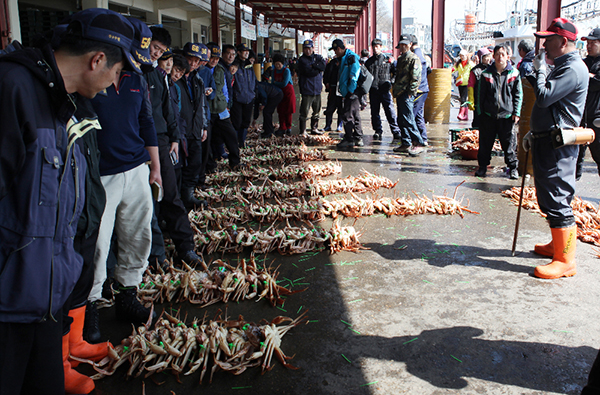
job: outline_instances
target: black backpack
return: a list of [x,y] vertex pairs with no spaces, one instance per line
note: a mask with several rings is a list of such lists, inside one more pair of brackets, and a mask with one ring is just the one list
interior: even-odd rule
[[357,95],[362,96],[367,94],[371,88],[373,81],[374,77],[368,70],[364,64],[360,64],[360,72],[359,77],[357,83],[357,88],[355,92]]

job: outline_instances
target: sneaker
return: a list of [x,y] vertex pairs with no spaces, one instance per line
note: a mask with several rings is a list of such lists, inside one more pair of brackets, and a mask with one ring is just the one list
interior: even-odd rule
[[373,136],[373,141],[381,141],[382,139],[382,134],[380,133],[375,133]]
[[83,335],[84,339],[89,343],[94,344],[101,342],[101,334],[99,326],[99,314],[97,309],[96,302],[92,302],[88,301],[87,304],[85,313]]
[[274,133],[275,136],[278,137],[283,137],[284,135],[284,131],[280,129],[277,129]]
[[336,147],[339,149],[343,149],[352,148],[354,147],[354,142],[352,141],[347,140],[343,140],[339,143],[338,143]]
[[331,127],[329,126],[327,126],[321,130],[324,132],[327,132],[332,131]]
[[479,167],[477,171],[473,174],[477,177],[486,177],[486,175],[487,169],[484,167]]
[[292,134],[291,129],[289,129],[285,131],[285,135],[287,136],[291,136]]
[[357,147],[363,147],[364,145],[364,143],[362,139],[359,139],[354,141],[354,146]]
[[316,129],[312,129],[311,132],[312,135],[323,135],[324,133],[323,131]]
[[411,147],[410,145],[401,145],[393,149],[394,153],[395,152],[401,153],[408,152]]
[[[147,322],[151,309],[144,307],[137,298],[137,287],[132,286],[130,287],[123,287],[119,289],[119,293],[115,297],[116,315],[118,320],[123,321],[130,322],[138,325]],[[157,313],[153,310],[152,320],[154,321],[157,317]]]
[[422,146],[413,145],[408,151],[408,154],[413,157],[417,157],[418,156],[423,152],[425,151],[425,148]]
[[429,145],[427,141],[428,140],[424,140],[423,145],[424,147],[428,147]]
[[519,174],[517,169],[516,168],[509,170],[509,178],[512,180],[517,180],[519,178]]
[[397,141],[401,140],[401,135],[399,134],[393,134],[393,141]]
[[271,137],[272,135],[272,133],[268,133],[264,132],[260,134],[260,138],[266,139]]

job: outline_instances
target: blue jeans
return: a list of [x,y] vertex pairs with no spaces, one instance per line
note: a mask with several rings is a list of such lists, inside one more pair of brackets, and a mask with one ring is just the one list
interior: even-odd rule
[[423,140],[416,124],[413,111],[414,105],[414,97],[405,92],[399,95],[396,99],[398,110],[398,121],[401,128],[401,133],[402,145],[410,146],[414,144],[417,145],[423,145]]
[[415,98],[414,103],[414,108],[413,110],[415,118],[415,122],[423,140],[423,141],[427,141],[427,136],[426,123],[424,117],[424,106],[429,92],[419,92]]

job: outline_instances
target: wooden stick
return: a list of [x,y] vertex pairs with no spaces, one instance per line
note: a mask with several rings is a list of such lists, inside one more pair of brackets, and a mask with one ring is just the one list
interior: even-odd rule
[[525,160],[524,173],[522,178],[521,189],[519,199],[518,209],[516,221],[514,234],[512,248],[512,256],[516,255],[515,254],[519,226],[520,220],[520,216],[521,212],[524,193],[525,180],[526,176],[529,151],[527,150],[525,156]]

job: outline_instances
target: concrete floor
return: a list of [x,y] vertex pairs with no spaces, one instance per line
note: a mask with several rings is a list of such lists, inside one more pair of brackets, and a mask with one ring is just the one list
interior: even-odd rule
[[[510,256],[517,209],[499,191],[521,184],[507,178],[502,157],[493,157],[487,179],[473,177],[477,162],[449,156],[449,128],[466,127],[470,124],[453,122],[449,125],[429,125],[430,149],[419,157],[393,156],[390,132],[384,122],[384,142],[371,142],[370,110],[362,111],[365,147],[349,152],[328,151],[331,158],[343,163],[343,176],[357,174],[362,168],[399,181],[394,191],[379,191],[382,196],[415,192],[426,194],[453,194],[459,182],[458,195],[481,215],[451,216],[428,215],[386,218],[382,216],[360,219],[353,226],[363,231],[362,244],[370,249],[357,253],[319,254],[312,257],[268,255],[266,260],[280,266],[281,277],[292,279],[304,278],[309,290],[287,297],[283,312],[265,302],[218,305],[205,309],[184,305],[190,317],[213,316],[218,309],[226,310],[230,318],[242,314],[248,320],[257,321],[283,315],[294,317],[307,309],[311,323],[291,330],[283,339],[282,348],[300,370],[287,370],[277,361],[273,370],[262,375],[256,368],[237,376],[222,372],[216,373],[212,384],[198,384],[199,374],[182,377],[179,384],[171,374],[158,374],[159,386],[150,379],[125,381],[125,367],[111,377],[97,381],[96,394],[142,394],[142,380],[147,394],[404,394],[579,394],[600,345],[599,312],[600,286],[600,262],[590,245],[577,242],[578,275],[569,279],[543,280],[532,277],[533,267],[548,261],[531,253],[534,243],[548,241],[551,233],[541,216],[523,210],[516,256]],[[600,197],[596,167],[589,158],[576,194],[597,204]],[[101,310],[103,334],[116,343],[131,333],[131,326],[114,321],[114,309]],[[353,220],[345,219],[342,224],[352,224]]]

